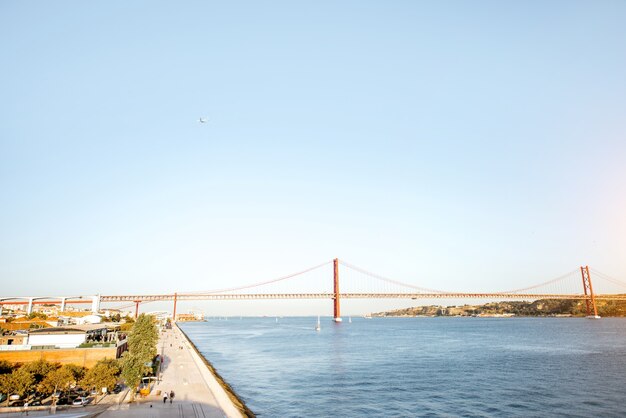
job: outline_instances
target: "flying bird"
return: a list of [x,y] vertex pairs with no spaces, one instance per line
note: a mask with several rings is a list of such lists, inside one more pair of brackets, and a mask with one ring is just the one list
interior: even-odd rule
[[198,122],[202,124],[207,123],[208,119],[206,118],[200,117],[198,120]]

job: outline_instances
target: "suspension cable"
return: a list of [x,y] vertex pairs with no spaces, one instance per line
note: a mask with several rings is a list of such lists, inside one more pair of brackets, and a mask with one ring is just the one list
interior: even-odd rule
[[418,290],[425,293],[450,293],[445,291],[431,289],[417,286],[395,280],[376,274],[341,260],[339,260],[339,263],[346,267],[366,275],[385,282],[395,284],[401,286],[410,288]]
[[594,269],[590,269],[593,273],[602,279],[610,282],[619,286],[625,287],[626,289],[626,283],[620,280],[607,275]]
[[572,270],[572,271],[551,280],[531,286],[523,288],[498,292],[499,293],[517,293],[522,292],[551,284],[558,282],[568,277],[577,272],[577,270]]
[[241,286],[221,289],[208,291],[203,291],[185,292],[185,294],[211,294],[227,292],[247,289],[257,287],[264,285],[278,282],[286,280],[315,270],[332,263],[332,261],[328,261],[323,263],[309,268],[301,271],[284,276],[274,279]]

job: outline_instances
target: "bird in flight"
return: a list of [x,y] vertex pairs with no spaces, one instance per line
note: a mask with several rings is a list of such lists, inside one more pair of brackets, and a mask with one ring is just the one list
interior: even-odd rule
[[198,122],[202,124],[207,123],[208,119],[206,118],[200,117],[198,120]]

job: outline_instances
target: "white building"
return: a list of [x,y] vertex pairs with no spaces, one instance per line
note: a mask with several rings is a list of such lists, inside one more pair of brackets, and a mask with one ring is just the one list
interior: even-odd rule
[[88,316],[79,317],[75,318],[76,323],[77,325],[88,324],[98,324],[102,323],[102,317],[98,315],[86,315]]
[[88,325],[79,325],[31,330],[29,334],[28,343],[33,349],[40,348],[75,348],[91,340],[97,340],[104,339],[107,334],[107,328],[105,325],[92,324]]

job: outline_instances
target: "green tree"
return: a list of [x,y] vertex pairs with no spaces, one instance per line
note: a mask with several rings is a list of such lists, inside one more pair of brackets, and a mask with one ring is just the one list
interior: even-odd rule
[[138,317],[131,330],[128,339],[128,350],[124,355],[121,362],[122,370],[121,374],[127,384],[131,389],[131,401],[134,400],[134,396],[137,388],[143,376],[151,372],[151,368],[145,365],[150,363],[157,354],[158,331],[154,321],[153,317],[143,314]]
[[128,347],[129,351],[141,355],[146,362],[151,362],[157,353],[158,331],[153,317],[143,314],[137,318],[128,338]]
[[120,331],[127,332],[131,330],[133,326],[133,324],[131,323],[121,323],[120,326]]
[[[107,359],[99,361],[90,369],[86,373],[80,383],[85,388],[95,389],[99,395],[101,389],[105,387],[110,391],[116,384],[120,370],[117,360]],[[96,396],[96,402],[97,400],[97,395]]]
[[73,364],[67,364],[62,366],[62,368],[67,368],[65,369],[69,370],[73,377],[73,382],[71,383],[76,383],[81,380],[84,376],[86,372],[86,368]]
[[31,374],[34,378],[36,383],[40,383],[44,378],[48,374],[52,371],[57,369],[59,366],[58,364],[54,364],[49,362],[44,359],[40,359],[34,362],[24,364],[21,368],[25,370]]
[[11,373],[14,368],[14,366],[11,362],[4,360],[0,360],[0,374],[4,374]]
[[140,355],[127,351],[124,354],[121,360],[122,371],[121,372],[121,376],[125,381],[127,386],[131,389],[130,394],[130,402],[134,401],[136,391],[140,383],[142,378],[151,368],[146,367],[146,363]]
[[6,394],[7,395],[6,400],[6,405],[8,408],[9,400],[9,395],[11,394],[12,388],[12,382],[11,375],[12,374],[9,373],[5,374],[0,374],[0,393]]
[[17,394],[21,397],[27,393],[34,389],[34,378],[30,373],[20,368],[12,371],[12,373],[0,375],[0,392],[7,394],[7,407],[9,402],[9,396],[12,394]]
[[26,393],[34,389],[35,379],[28,371],[21,369],[14,370],[11,374],[13,381],[14,388],[13,393],[16,393],[20,395],[20,397],[24,396]]
[[70,368],[63,366],[53,371],[46,375],[42,381],[38,386],[38,391],[45,394],[49,395],[59,390],[63,391],[67,389],[75,381],[75,377]]

